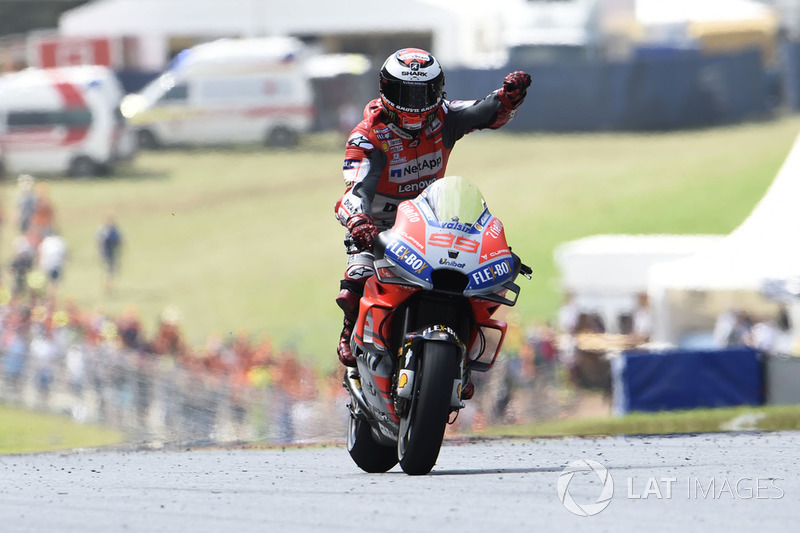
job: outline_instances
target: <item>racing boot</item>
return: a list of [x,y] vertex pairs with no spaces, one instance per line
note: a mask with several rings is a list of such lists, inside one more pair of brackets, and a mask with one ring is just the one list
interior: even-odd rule
[[350,346],[350,340],[355,322],[345,317],[343,321],[343,328],[340,337],[339,343],[337,347],[337,354],[340,361],[344,366],[355,368],[356,366],[356,361]]
[[350,367],[356,367],[356,360],[352,353],[350,345],[350,341],[358,315],[360,296],[358,293],[351,290],[353,284],[347,283],[343,281],[341,290],[336,299],[337,305],[344,311],[343,327],[337,349],[337,354],[341,363],[345,366]]

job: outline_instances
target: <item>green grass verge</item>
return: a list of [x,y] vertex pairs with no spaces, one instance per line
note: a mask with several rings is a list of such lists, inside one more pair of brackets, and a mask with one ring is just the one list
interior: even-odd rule
[[0,406],[0,454],[7,455],[95,447],[120,444],[124,442],[124,436],[119,432],[97,426],[80,424],[67,417],[33,412]]
[[480,434],[495,436],[540,437],[551,436],[599,436],[622,435],[678,434],[746,430],[777,431],[782,430],[800,430],[800,406],[764,406],[762,407],[747,407],[704,409],[650,413],[633,413],[620,417],[611,417],[561,420],[529,425],[496,426],[487,429]]
[[[177,306],[190,344],[200,346],[211,333],[226,336],[244,328],[258,338],[268,335],[278,346],[291,346],[322,366],[335,367],[334,347],[341,327],[341,314],[334,302],[345,261],[342,229],[333,217],[333,205],[344,189],[341,174],[344,138],[325,135],[308,139],[295,151],[252,149],[142,152],[129,169],[111,178],[91,180],[50,179],[58,224],[71,249],[61,294],[88,309],[118,314],[131,305],[140,311],[147,336],[153,333],[158,315],[166,306]],[[533,281],[522,280],[522,294],[513,316],[524,322],[553,318],[562,297],[552,251],[559,243],[598,233],[728,233],[744,220],[769,186],[800,130],[800,115],[779,120],[704,130],[648,134],[584,134],[552,135],[475,132],[459,142],[450,159],[448,174],[466,176],[480,187],[494,213],[504,221],[510,244],[535,271]],[[106,295],[101,288],[103,275],[94,240],[96,230],[110,212],[118,216],[126,243],[117,291]],[[2,186],[2,201],[5,223],[2,228],[0,260],[7,264],[14,235],[14,185],[11,179]]]

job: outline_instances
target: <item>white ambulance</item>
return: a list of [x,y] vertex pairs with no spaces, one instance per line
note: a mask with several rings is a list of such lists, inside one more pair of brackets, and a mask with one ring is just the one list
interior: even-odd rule
[[49,69],[28,69],[0,76],[0,141],[4,169],[7,174],[24,173],[48,175],[94,176],[109,173],[119,161],[132,158],[136,149],[135,140],[119,111],[119,105],[124,92],[112,70],[102,66],[74,66]]
[[137,93],[126,96],[121,107],[123,114],[136,131],[139,146],[151,148],[174,145],[226,145],[264,143],[270,146],[290,146],[296,143],[300,135],[309,131],[314,124],[314,96],[311,81],[305,69],[306,47],[301,41],[286,36],[242,39],[222,39],[198,45],[178,54],[165,72]]

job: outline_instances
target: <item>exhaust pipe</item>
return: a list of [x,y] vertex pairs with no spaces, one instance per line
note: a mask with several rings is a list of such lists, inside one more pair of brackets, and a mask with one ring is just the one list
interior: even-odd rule
[[371,411],[364,397],[360,382],[358,372],[354,369],[346,369],[344,379],[343,386],[348,389],[351,396],[355,401],[359,410],[369,419],[373,419]]

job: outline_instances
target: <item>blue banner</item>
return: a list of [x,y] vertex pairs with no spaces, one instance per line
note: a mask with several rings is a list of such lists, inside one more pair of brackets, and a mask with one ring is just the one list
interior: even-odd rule
[[650,353],[638,352],[624,352],[612,365],[614,388],[615,411],[619,414],[635,411],[649,411],[678,410],[746,405],[760,405],[764,403],[763,363],[758,352],[750,348],[732,348],[720,350],[701,350],[697,351],[677,350]]

